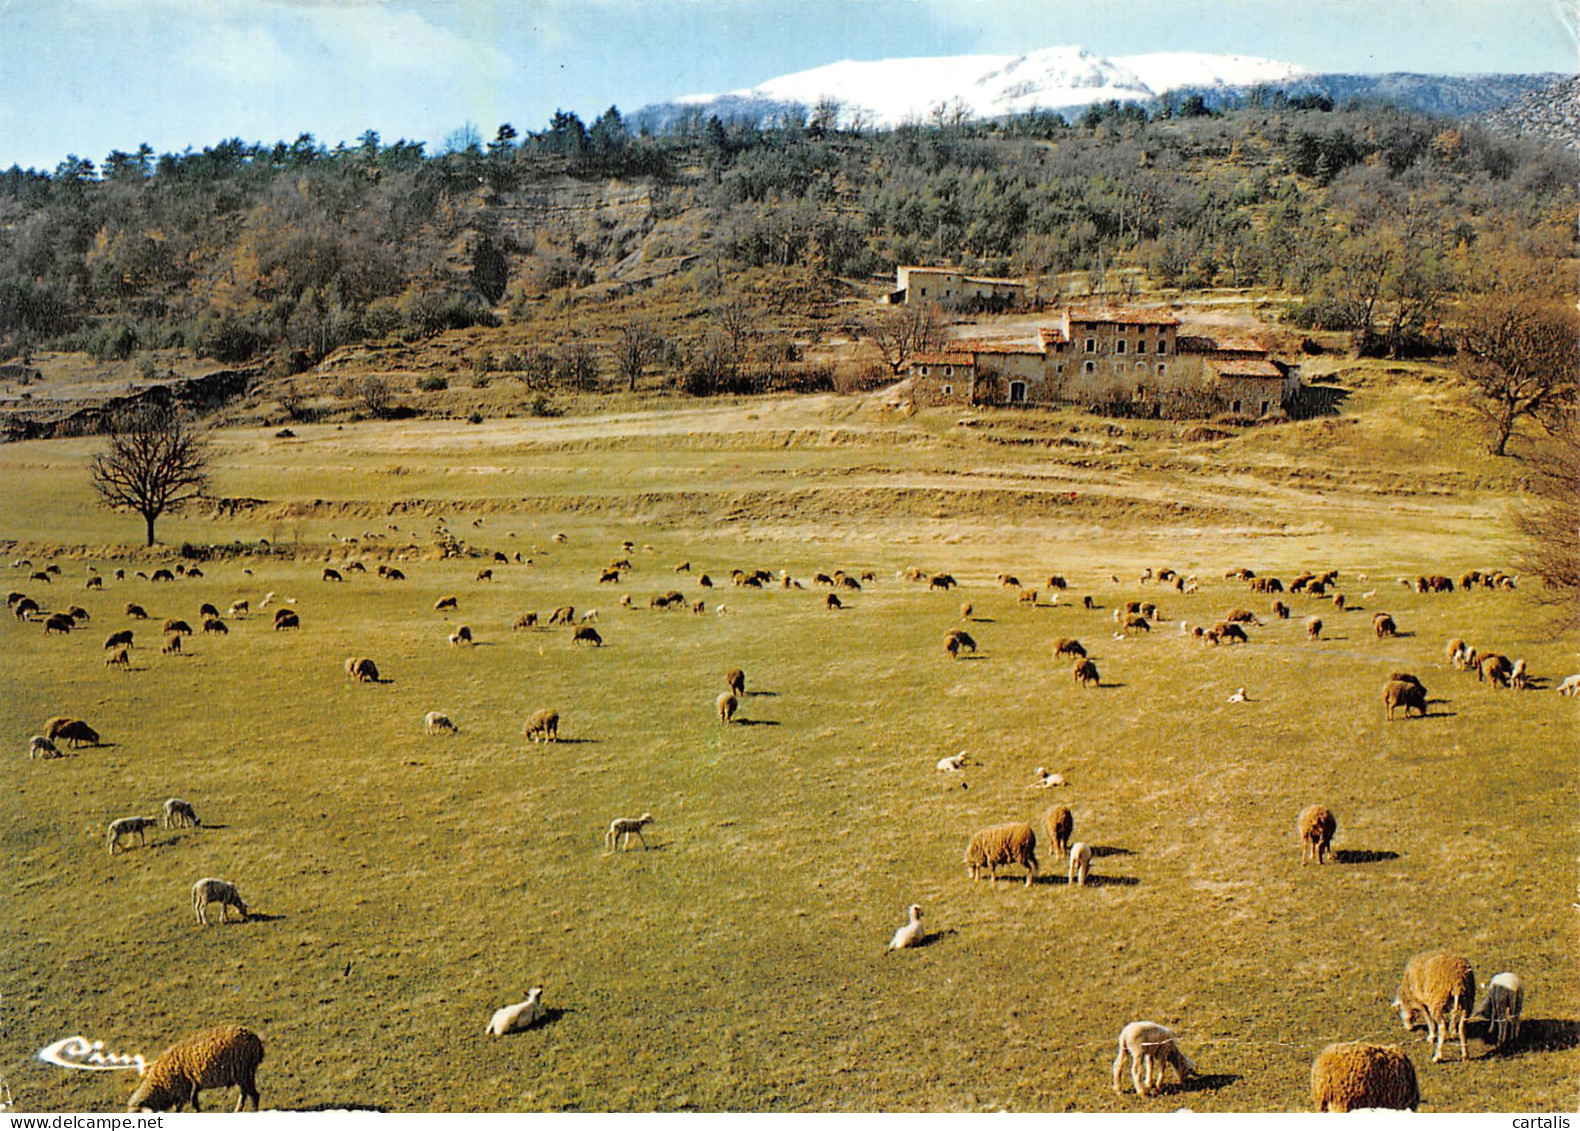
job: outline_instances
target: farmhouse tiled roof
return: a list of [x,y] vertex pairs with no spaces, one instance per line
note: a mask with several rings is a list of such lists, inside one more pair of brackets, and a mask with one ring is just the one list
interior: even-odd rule
[[970,352],[949,351],[940,353],[920,353],[912,356],[912,364],[930,364],[972,366],[975,362],[974,354]]
[[1069,311],[1070,322],[1154,325],[1179,325],[1179,320],[1167,311],[1155,310],[1072,307]]
[[1236,358],[1211,362],[1213,370],[1220,376],[1229,377],[1262,378],[1273,378],[1282,379],[1284,374],[1272,361],[1259,358]]
[[1213,338],[1199,335],[1191,335],[1179,334],[1176,338],[1176,352],[1181,353],[1211,353],[1217,349],[1217,343]]

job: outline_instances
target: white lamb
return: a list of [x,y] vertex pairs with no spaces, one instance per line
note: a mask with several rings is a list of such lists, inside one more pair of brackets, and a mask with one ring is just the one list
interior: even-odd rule
[[889,945],[889,950],[917,947],[923,938],[924,932],[921,922],[921,906],[914,904],[908,908],[909,922],[897,930]]
[[543,1017],[545,1013],[540,1001],[542,991],[541,987],[533,987],[524,1001],[496,1009],[485,1031],[490,1035],[500,1036],[512,1032],[526,1030]]
[[618,840],[618,850],[624,851],[632,835],[636,835],[645,852],[647,848],[642,832],[644,826],[654,820],[650,813],[645,812],[638,818],[617,818],[612,820],[604,838],[607,850],[614,851]]
[[1087,880],[1092,853],[1089,845],[1083,842],[1077,842],[1070,847],[1067,881],[1068,886],[1085,886]]
[[[1173,1067],[1182,1088],[1186,1079],[1197,1074],[1193,1062],[1178,1048],[1176,1035],[1169,1028],[1150,1021],[1137,1021],[1126,1024],[1119,1035],[1117,1055],[1113,1065],[1113,1084],[1115,1092],[1122,1094],[1121,1076],[1126,1060],[1130,1060],[1130,1072],[1133,1085],[1139,1095],[1161,1091],[1168,1068]],[[1154,1064],[1157,1068],[1157,1085],[1152,1084]]]
[[206,927],[209,923],[207,909],[210,904],[218,902],[221,906],[220,918],[222,924],[227,921],[229,908],[235,907],[244,922],[249,918],[249,909],[240,896],[234,884],[219,878],[202,878],[193,885],[192,902],[197,921]]
[[445,713],[437,711],[430,711],[424,716],[423,723],[425,733],[430,735],[445,731],[456,734],[459,730]]
[[30,738],[28,756],[30,760],[37,758],[57,758],[62,756],[60,749],[48,737],[41,735],[35,735]]
[[954,755],[945,757],[937,761],[936,768],[939,772],[959,772],[966,763],[967,754],[964,750]]
[[1565,696],[1574,696],[1580,693],[1580,672],[1566,677],[1559,685],[1557,689],[1558,693]]
[[1495,1043],[1500,1047],[1508,1040],[1518,1038],[1523,1002],[1523,989],[1521,980],[1517,974],[1510,972],[1503,972],[1494,976],[1487,985],[1487,996],[1477,1015],[1487,1017],[1489,1030],[1495,1035]]
[[1050,788],[1061,787],[1067,784],[1066,779],[1060,774],[1051,772],[1040,766],[1035,771],[1033,788]]

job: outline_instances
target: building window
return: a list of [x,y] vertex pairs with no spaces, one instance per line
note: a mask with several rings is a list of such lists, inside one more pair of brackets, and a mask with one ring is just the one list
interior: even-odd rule
[[1137,362],[1134,369],[1138,372],[1145,372],[1147,369],[1147,364],[1144,362]]
[[925,287],[919,288],[919,295],[924,296],[928,293]]
[[1115,350],[1116,354],[1122,354],[1126,352],[1126,341],[1122,338],[1118,338],[1115,343]]
[[1084,373],[1091,373],[1095,372],[1095,363],[1089,360],[1084,363]]
[[1269,401],[1265,400],[1261,402],[1260,415],[1266,416],[1269,411]]
[[1057,366],[1057,373],[1061,375],[1064,373],[1065,368],[1064,363],[1060,362]]
[[1166,366],[1160,362],[1157,366],[1157,372],[1160,377],[1165,375],[1166,370]]
[[1085,350],[1089,353],[1095,352],[1095,339],[1090,337],[1085,339]]
[[1158,340],[1156,352],[1160,355],[1167,353],[1167,345],[1166,340]]
[[925,364],[919,366],[919,374],[926,377],[929,373],[929,367]]
[[1235,413],[1239,413],[1241,410],[1242,403],[1240,399],[1236,399],[1231,402],[1231,412]]
[[952,377],[953,375],[953,365],[945,365],[945,376]]
[[948,397],[952,396],[952,386],[947,384],[943,386],[942,393],[943,396]]
[[1146,351],[1146,343],[1144,339],[1138,341],[1136,351],[1139,354],[1144,354]]

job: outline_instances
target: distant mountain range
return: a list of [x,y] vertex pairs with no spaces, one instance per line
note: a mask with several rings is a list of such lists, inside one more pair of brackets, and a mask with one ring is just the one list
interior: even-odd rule
[[636,124],[657,128],[697,111],[725,119],[765,120],[795,109],[808,112],[820,105],[838,107],[839,123],[886,128],[935,118],[991,120],[1038,110],[1072,113],[1092,104],[1114,101],[1152,105],[1197,94],[1213,108],[1237,104],[1254,91],[1324,96],[1339,104],[1354,98],[1384,100],[1408,109],[1449,116],[1487,113],[1568,77],[1559,74],[1449,75],[1391,74],[1317,74],[1295,64],[1249,56],[1172,52],[1103,58],[1076,46],[1043,48],[1023,55],[975,55],[840,62],[771,79],[750,88],[721,94],[693,94],[643,108],[631,116]]

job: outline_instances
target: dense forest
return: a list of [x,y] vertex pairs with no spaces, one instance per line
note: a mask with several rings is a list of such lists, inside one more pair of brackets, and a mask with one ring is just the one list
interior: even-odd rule
[[[1289,297],[1296,325],[1351,331],[1359,351],[1399,355],[1436,350],[1442,322],[1462,295],[1513,290],[1555,297],[1572,289],[1578,169],[1574,155],[1554,145],[1494,135],[1452,120],[1306,95],[1216,112],[1194,99],[1157,111],[1109,103],[1070,121],[1052,113],[987,124],[936,115],[932,122],[880,132],[844,129],[818,108],[757,123],[686,114],[659,132],[632,131],[615,107],[588,124],[564,111],[537,133],[502,125],[490,142],[466,130],[437,154],[367,132],[353,145],[325,146],[309,135],[267,146],[232,139],[201,150],[156,155],[146,144],[93,161],[71,155],[50,173],[14,168],[0,174],[0,355],[75,348],[108,359],[175,345],[232,364],[266,356],[299,369],[356,340],[395,335],[416,339],[453,327],[532,319],[534,298],[610,281],[618,264],[680,256],[728,268],[790,268],[818,279],[870,282],[902,263],[940,263],[1042,280],[1043,298],[1057,298],[1057,273],[1081,269],[1122,296],[1141,272],[1154,288],[1252,287]],[[639,208],[566,210],[571,219],[512,222],[518,203],[577,192],[635,186]]]

